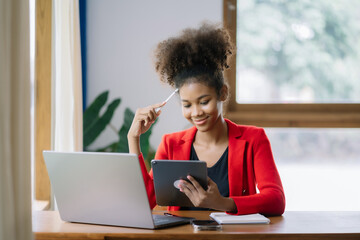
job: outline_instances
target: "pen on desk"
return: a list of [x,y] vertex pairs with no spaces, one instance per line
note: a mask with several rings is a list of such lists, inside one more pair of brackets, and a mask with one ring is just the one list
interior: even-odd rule
[[171,216],[180,217],[180,216],[169,213],[165,212],[164,215],[169,216]]
[[165,212],[164,215],[169,216],[177,217],[185,219],[193,220],[196,218],[190,217],[184,217],[169,213]]
[[[177,87],[173,93],[172,91],[172,93],[164,102],[164,103],[168,102],[175,93],[179,91],[179,90]],[[159,107],[155,109],[155,112],[158,113],[162,107]]]

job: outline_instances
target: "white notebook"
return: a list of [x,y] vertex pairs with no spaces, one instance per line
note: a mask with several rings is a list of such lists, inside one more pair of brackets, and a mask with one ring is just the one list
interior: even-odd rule
[[260,214],[239,215],[233,215],[227,214],[224,212],[214,212],[210,214],[210,217],[220,224],[269,224],[271,220],[267,218]]

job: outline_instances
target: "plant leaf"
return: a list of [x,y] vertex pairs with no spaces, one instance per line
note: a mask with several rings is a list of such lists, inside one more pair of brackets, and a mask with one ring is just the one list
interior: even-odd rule
[[91,105],[87,107],[88,108],[84,111],[83,118],[83,131],[86,132],[91,125],[93,125],[98,118],[99,117],[99,113],[101,109],[105,104],[108,98],[109,91],[104,91],[103,93],[99,94],[96,98],[91,104]]
[[151,167],[151,159],[152,161],[155,157],[155,153],[156,154],[155,150],[150,146],[148,154],[146,158],[144,158],[146,169],[147,167],[147,171],[150,171]]
[[114,100],[108,105],[108,106],[104,114],[100,117],[98,117],[94,120],[92,125],[88,127],[84,133],[83,144],[85,148],[91,144],[101,133],[106,127],[110,122],[113,116],[114,112],[119,105],[121,100],[119,98]]
[[119,131],[118,136],[119,134],[119,142],[117,146],[117,152],[123,152],[128,153],[129,151],[128,144],[127,135],[132,123],[133,119],[135,115],[133,111],[131,109],[127,108],[126,107],[124,114],[124,119],[123,124]]

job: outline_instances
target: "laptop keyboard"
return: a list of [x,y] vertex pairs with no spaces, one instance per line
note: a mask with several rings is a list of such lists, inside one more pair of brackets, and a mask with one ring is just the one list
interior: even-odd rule
[[157,225],[161,225],[171,223],[184,221],[183,219],[171,216],[158,215],[154,214],[155,215],[151,215],[153,216],[154,224]]

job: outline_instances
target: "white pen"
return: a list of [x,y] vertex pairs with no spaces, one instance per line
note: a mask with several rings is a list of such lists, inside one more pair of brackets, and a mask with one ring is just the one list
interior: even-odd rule
[[[164,101],[165,103],[169,101],[174,94],[179,91],[178,87],[176,90],[175,88],[175,91]],[[162,107],[159,107],[155,109],[155,112],[158,113]]]

